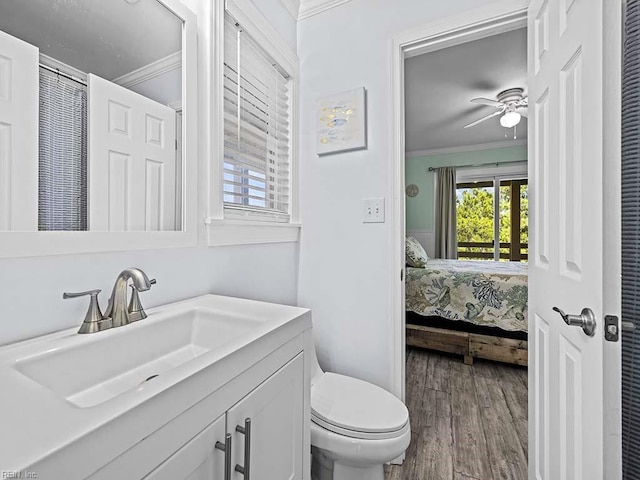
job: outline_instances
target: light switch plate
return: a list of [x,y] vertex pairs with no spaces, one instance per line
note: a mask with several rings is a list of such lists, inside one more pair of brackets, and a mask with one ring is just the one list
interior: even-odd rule
[[362,213],[362,219],[363,223],[385,223],[385,198],[371,198],[369,199],[363,199],[362,204],[363,208]]

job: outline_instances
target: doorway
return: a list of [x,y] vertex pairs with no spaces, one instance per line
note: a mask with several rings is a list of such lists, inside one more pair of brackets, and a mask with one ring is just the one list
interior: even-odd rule
[[[406,229],[407,244],[422,247],[427,255],[424,264],[413,264],[408,256],[405,269],[406,355],[406,400],[415,437],[406,454],[405,465],[389,469],[389,478],[399,475],[420,478],[525,478],[527,473],[527,288],[526,262],[528,249],[527,168],[527,30],[515,22],[485,36],[427,51],[415,51],[404,58]],[[450,214],[442,212],[451,196],[456,204]],[[454,228],[433,228],[438,221],[453,223]],[[455,245],[447,251],[435,248],[437,243]],[[514,125],[503,125],[512,114],[518,118]],[[455,238],[437,238],[436,230]]]
[[[530,172],[529,185],[546,204],[536,210],[554,218],[541,234],[554,245],[550,257],[540,250],[540,240],[535,241],[537,260],[548,261],[549,282],[544,266],[536,265],[540,291],[555,284],[576,287],[574,296],[542,301],[537,297],[536,323],[529,325],[535,333],[534,365],[537,373],[529,383],[529,414],[534,419],[529,434],[530,478],[549,478],[550,472],[567,474],[567,478],[618,478],[620,469],[620,440],[619,343],[603,344],[601,322],[596,337],[590,337],[586,329],[572,328],[571,318],[583,318],[573,312],[585,305],[594,306],[600,323],[606,314],[620,314],[619,290],[619,197],[612,193],[620,179],[619,110],[620,76],[620,2],[570,2],[534,0],[530,2],[498,2],[425,27],[398,34],[392,41],[393,163],[392,189],[393,194],[391,251],[400,280],[393,289],[394,357],[394,393],[410,402],[405,386],[406,370],[405,268],[405,164],[404,60],[407,54],[430,52],[523,27],[529,22],[529,76],[536,69],[535,107],[542,109],[534,140],[542,142],[529,149],[544,160]],[[571,265],[572,252],[581,248],[594,249],[593,259],[603,258],[603,269],[596,274]],[[596,295],[579,297],[579,282],[590,275],[598,289]],[[584,227],[593,220],[597,230],[606,232],[602,242],[589,240]],[[581,224],[568,222],[572,207],[575,215],[585,215],[585,207],[596,198],[589,218]],[[579,169],[572,177],[570,168],[586,156],[593,162],[588,168],[589,176]],[[585,75],[584,88],[573,88],[582,73],[595,70],[607,75]],[[587,110],[576,110],[578,103],[590,111],[589,122],[576,122]],[[559,315],[552,307],[566,305],[574,315]],[[542,81],[537,75],[541,68],[550,72]],[[549,129],[551,140],[541,134],[543,128]],[[581,146],[582,158],[576,155],[575,145]],[[575,49],[570,53],[559,38]],[[589,400],[572,405],[576,397]],[[575,376],[588,366],[588,374]],[[568,239],[576,245],[567,251]],[[570,227],[579,234],[569,237]],[[552,174],[544,178],[549,164]],[[593,33],[603,31],[608,33],[599,37]],[[552,142],[548,152],[545,142]],[[602,167],[606,155],[607,167]]]

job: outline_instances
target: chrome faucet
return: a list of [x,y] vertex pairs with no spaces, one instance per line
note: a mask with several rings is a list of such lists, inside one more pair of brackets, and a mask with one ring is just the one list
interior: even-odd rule
[[[139,300],[138,292],[148,291],[152,285],[156,283],[155,279],[150,280],[144,272],[137,268],[129,268],[122,271],[116,279],[108,305],[105,316],[111,318],[113,327],[118,327],[146,318],[147,316]],[[127,304],[127,286],[130,278],[132,281],[132,295],[129,307]]]
[[[104,316],[100,310],[98,299],[99,290],[75,293],[63,293],[63,299],[74,298],[87,295],[91,297],[90,306],[78,333],[93,333],[111,328],[125,325],[148,317],[139,299],[139,292],[149,290],[156,282],[155,278],[150,280],[144,272],[137,268],[128,268],[120,273],[116,279],[108,305]],[[132,282],[132,292],[130,301],[127,307],[127,286],[130,278]]]

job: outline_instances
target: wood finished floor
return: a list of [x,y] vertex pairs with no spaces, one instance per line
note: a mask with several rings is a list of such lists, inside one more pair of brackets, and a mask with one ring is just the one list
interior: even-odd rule
[[406,396],[411,422],[412,437],[403,466],[386,466],[386,480],[527,480],[527,368],[476,359],[473,366],[464,365],[461,357],[445,355],[421,349],[407,348]]

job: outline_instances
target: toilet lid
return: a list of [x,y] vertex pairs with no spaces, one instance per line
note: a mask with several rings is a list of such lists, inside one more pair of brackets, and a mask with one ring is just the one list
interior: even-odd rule
[[408,423],[409,417],[407,408],[400,400],[385,390],[373,384],[351,377],[330,373],[324,373],[313,385],[311,391],[311,408],[312,420],[323,427],[340,434],[361,438],[387,438],[392,437]]

